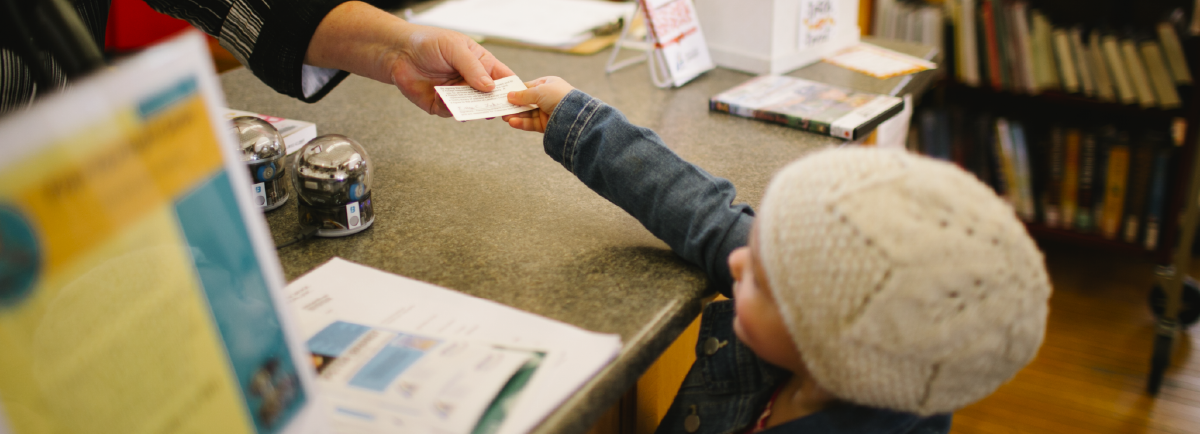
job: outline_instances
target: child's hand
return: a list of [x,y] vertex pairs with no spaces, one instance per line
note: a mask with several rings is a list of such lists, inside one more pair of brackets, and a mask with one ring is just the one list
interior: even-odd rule
[[535,110],[502,117],[513,128],[544,133],[546,126],[551,115],[558,104],[574,88],[569,84],[559,77],[549,76],[524,83],[529,89],[522,91],[508,93],[508,101],[513,104],[520,105],[537,104],[539,108]]

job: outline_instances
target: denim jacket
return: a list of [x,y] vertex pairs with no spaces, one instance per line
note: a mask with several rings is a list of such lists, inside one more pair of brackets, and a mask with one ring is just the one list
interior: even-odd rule
[[[594,191],[628,212],[685,260],[702,268],[717,289],[731,297],[732,280],[726,259],[731,251],[746,244],[754,217],[750,206],[732,204],[737,192],[729,181],[714,176],[674,155],[653,131],[630,124],[619,111],[575,89],[561,101],[550,118],[544,138],[545,151]],[[792,373],[768,364],[737,340],[732,327],[734,312],[732,301],[712,303],[705,308],[696,349],[697,360],[688,373],[679,392],[656,432],[661,433],[736,433],[747,431],[757,420],[774,392]],[[950,415],[922,418],[916,415],[838,402],[821,411],[769,429],[768,433],[890,433],[933,434],[949,432]]]

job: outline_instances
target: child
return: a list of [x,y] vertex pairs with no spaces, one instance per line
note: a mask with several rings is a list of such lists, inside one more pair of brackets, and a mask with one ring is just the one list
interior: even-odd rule
[[820,433],[948,433],[951,413],[990,394],[1033,359],[1044,335],[1050,287],[1042,256],[1011,209],[986,186],[953,165],[899,151],[852,147],[818,151],[786,166],[770,182],[757,218],[747,205],[732,205],[734,186],[680,159],[650,130],[631,125],[619,112],[553,76],[527,83],[528,90],[508,94],[512,104],[538,104],[540,110],[504,117],[513,128],[543,132],[545,151],[596,192],[626,210],[686,260],[703,268],[720,290],[737,302],[712,302],[703,313],[696,360],[657,432],[697,433],[811,432]]

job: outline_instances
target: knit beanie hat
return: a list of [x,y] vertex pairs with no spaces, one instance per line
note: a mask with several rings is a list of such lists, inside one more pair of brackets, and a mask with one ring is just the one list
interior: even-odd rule
[[926,415],[953,411],[983,398],[1010,379],[1034,357],[1043,339],[1051,289],[1042,255],[1011,208],[986,185],[954,165],[905,152],[858,147],[822,150],[788,165],[775,176],[766,191],[757,222],[759,255],[777,305],[807,368],[820,386],[839,398],[853,403]]

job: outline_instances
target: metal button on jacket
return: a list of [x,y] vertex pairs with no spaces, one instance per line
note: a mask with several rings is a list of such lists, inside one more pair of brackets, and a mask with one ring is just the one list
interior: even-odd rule
[[696,405],[692,405],[689,410],[689,415],[685,418],[684,422],[684,426],[685,430],[689,433],[693,433],[697,431],[699,427],[700,423],[700,419],[697,413]]
[[727,345],[729,341],[720,341],[715,337],[709,337],[704,344],[704,350],[705,354],[710,356],[714,354],[721,348]]

